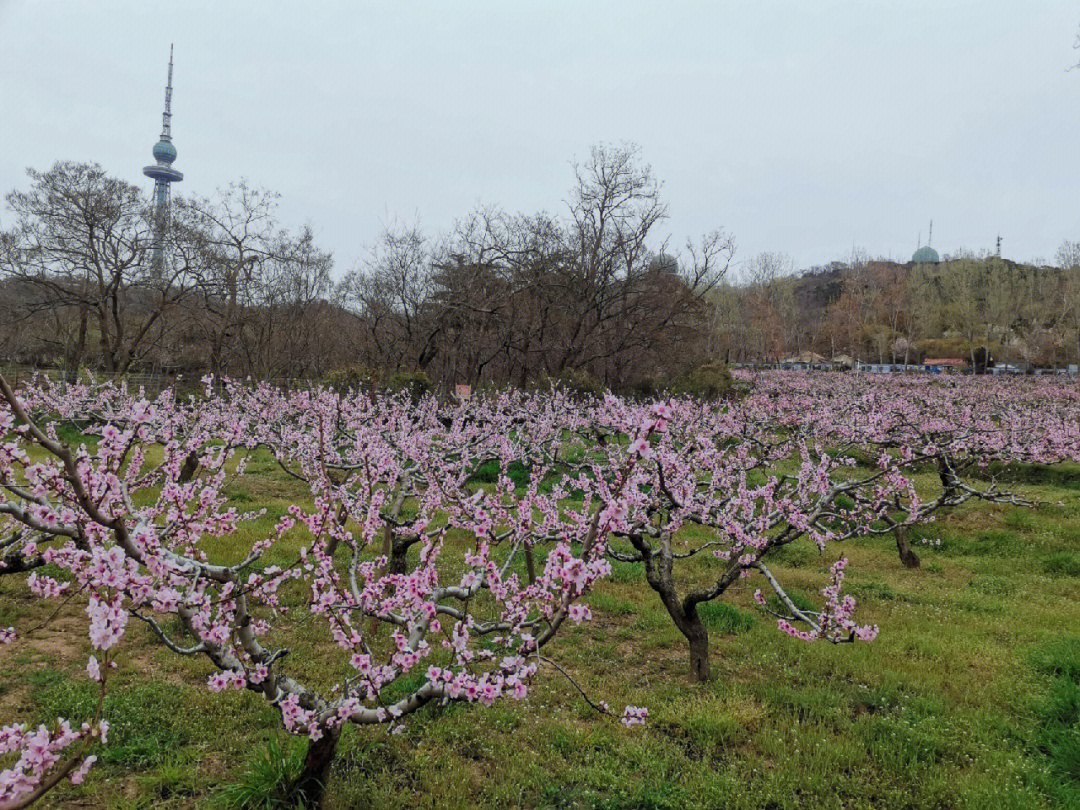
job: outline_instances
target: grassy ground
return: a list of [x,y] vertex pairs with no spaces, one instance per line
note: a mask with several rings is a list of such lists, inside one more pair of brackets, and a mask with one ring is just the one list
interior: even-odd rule
[[[920,535],[943,543],[921,548],[922,569],[902,569],[888,537],[848,542],[849,589],[860,601],[859,619],[881,625],[880,637],[870,645],[805,645],[783,635],[753,607],[747,587],[706,608],[712,639],[713,680],[704,686],[689,682],[686,646],[635,566],[622,564],[591,597],[595,620],[558,638],[550,653],[592,696],[620,708],[626,702],[650,707],[649,725],[631,731],[593,713],[562,676],[549,669],[525,702],[423,710],[395,737],[380,729],[347,729],[330,787],[331,807],[765,808],[1012,808],[1080,806],[1080,468],[1029,473],[1022,490],[1055,504],[1036,511],[981,505],[963,507]],[[281,733],[275,713],[249,693],[212,694],[204,687],[210,665],[162,651],[142,626],[131,626],[109,699],[110,743],[85,785],[53,792],[46,807],[172,808],[226,806],[245,796],[261,797],[302,755],[304,744]],[[90,714],[95,698],[83,670],[89,650],[78,605],[72,603],[44,628],[4,650],[0,665],[0,723]],[[293,485],[263,459],[234,498],[242,507],[266,506],[269,514],[250,531],[266,530],[290,501]],[[791,547],[774,567],[797,592],[813,595],[839,549],[822,558],[814,549]],[[21,584],[0,578],[0,624],[34,625],[47,615]],[[321,653],[327,640],[316,630],[301,634],[291,656],[296,671],[310,677],[334,677]],[[706,577],[711,562],[702,554],[688,576]]]

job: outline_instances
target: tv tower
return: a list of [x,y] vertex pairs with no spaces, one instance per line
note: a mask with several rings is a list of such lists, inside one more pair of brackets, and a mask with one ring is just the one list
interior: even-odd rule
[[163,127],[159,142],[153,146],[153,155],[157,162],[142,169],[145,176],[155,179],[154,202],[154,246],[153,260],[154,266],[160,266],[163,259],[162,243],[164,227],[167,220],[171,183],[182,181],[183,174],[171,166],[178,155],[171,138],[171,106],[173,63],[173,46],[170,44],[170,57],[163,115]]

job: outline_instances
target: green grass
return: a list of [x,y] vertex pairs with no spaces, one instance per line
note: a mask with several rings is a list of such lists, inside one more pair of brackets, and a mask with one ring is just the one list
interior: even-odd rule
[[1041,722],[1036,741],[1037,748],[1049,761],[1051,773],[1055,779],[1048,784],[1051,794],[1075,807],[1080,805],[1080,636],[1070,636],[1046,644],[1034,650],[1030,661],[1039,673],[1049,678],[1050,687],[1047,694],[1036,702],[1036,714]]
[[733,634],[743,633],[752,629],[757,622],[757,616],[725,602],[719,601],[713,601],[699,604],[698,611],[703,622],[710,632]]
[[1071,552],[1061,551],[1053,554],[1048,557],[1044,564],[1044,570],[1048,573],[1054,576],[1071,577],[1080,577],[1080,555]]
[[[168,758],[170,752],[192,740],[199,730],[186,720],[179,708],[185,704],[189,687],[179,687],[155,681],[133,684],[130,688],[115,691],[107,695],[103,709],[103,718],[110,723],[109,743],[100,756],[102,761],[137,768],[158,764]],[[30,677],[39,722],[48,722],[59,716],[80,722],[91,719],[98,702],[98,686],[84,678],[70,678],[64,673],[46,669]]]
[[[1022,493],[1053,505],[1034,510],[970,503],[911,534],[922,568],[903,569],[889,536],[852,540],[825,550],[793,543],[769,565],[801,607],[812,607],[839,552],[849,557],[847,589],[858,601],[858,620],[880,625],[880,636],[871,644],[802,644],[783,635],[751,599],[759,580],[738,583],[723,600],[698,606],[711,638],[713,679],[705,685],[689,680],[686,643],[645,581],[642,564],[615,563],[612,575],[589,597],[595,620],[569,628],[547,651],[595,699],[650,707],[649,723],[632,731],[594,713],[560,674],[545,666],[528,700],[481,706],[424,707],[395,736],[380,728],[346,728],[329,784],[329,808],[546,808],[622,810],[633,808],[1068,808],[1080,806],[1080,497],[1074,471],[1024,470],[1013,474]],[[207,691],[208,662],[164,651],[141,624],[131,622],[105,709],[113,731],[84,785],[62,785],[41,807],[160,808],[280,808],[294,801],[283,790],[295,773],[305,744],[282,733],[276,712],[249,693]],[[85,637],[44,632],[0,653],[0,723],[88,717],[97,703],[83,670],[89,650]],[[256,456],[232,502],[241,510],[267,509],[267,515],[244,527],[241,538],[208,545],[214,554],[239,555],[244,542],[269,532],[296,492],[271,459]],[[321,624],[308,622],[289,638],[289,673],[328,683],[344,673]],[[23,585],[0,578],[0,623],[36,624],[54,607],[31,598]],[[679,569],[680,584],[699,586],[715,576],[717,560],[702,553]],[[57,619],[82,628],[85,617],[74,600]],[[302,605],[303,588],[284,588],[283,600]],[[389,686],[384,697],[391,700],[416,683]],[[265,562],[282,564],[295,549],[281,549]],[[481,467],[473,479],[483,486],[494,472]]]
[[272,739],[263,749],[256,752],[237,781],[228,784],[212,797],[212,805],[223,810],[290,810],[302,805],[302,797],[297,795],[293,787],[303,768],[305,747],[299,739],[291,739],[281,743]]

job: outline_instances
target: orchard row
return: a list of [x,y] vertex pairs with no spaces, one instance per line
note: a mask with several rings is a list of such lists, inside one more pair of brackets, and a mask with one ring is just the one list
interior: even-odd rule
[[[903,564],[918,565],[907,531],[972,498],[1034,506],[996,479],[1009,465],[1080,460],[1080,395],[1073,386],[1049,381],[909,378],[879,379],[773,373],[751,378],[744,398],[719,404],[679,398],[649,402],[511,393],[459,402],[226,383],[184,400],[168,390],[152,400],[122,386],[64,385],[43,380],[15,391],[0,377],[0,577],[23,577],[34,595],[51,601],[78,597],[92,651],[86,675],[101,685],[97,716],[80,727],[8,725],[0,729],[0,753],[10,765],[0,773],[0,807],[26,807],[65,778],[82,781],[108,731],[100,712],[115,657],[134,618],[171,653],[206,660],[210,690],[251,690],[279,712],[283,728],[310,739],[300,790],[317,798],[345,724],[396,726],[424,705],[464,701],[484,706],[525,697],[562,627],[592,618],[583,596],[617,564],[635,563],[687,642],[692,677],[709,678],[709,638],[698,609],[749,579],[762,610],[774,615],[779,630],[804,641],[871,642],[879,628],[858,623],[854,598],[842,592],[846,560],[835,554],[816,609],[801,608],[769,566],[777,550],[796,542],[823,550],[857,536],[880,535],[897,545]],[[256,459],[271,459],[301,493],[276,521],[232,503]],[[320,624],[340,679],[302,678],[287,653],[299,634],[309,635]],[[691,588],[679,569],[707,560],[705,584]],[[646,722],[647,707],[626,706],[620,718],[627,727]],[[0,628],[0,643],[15,643],[23,628]]]

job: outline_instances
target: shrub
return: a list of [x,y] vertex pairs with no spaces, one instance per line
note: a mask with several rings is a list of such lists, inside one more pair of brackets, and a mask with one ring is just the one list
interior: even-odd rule
[[650,400],[658,398],[664,391],[664,386],[660,380],[652,377],[643,377],[629,386],[627,390],[627,394],[636,399],[643,400]]
[[677,380],[671,387],[671,393],[681,396],[692,396],[703,400],[712,401],[730,398],[734,393],[734,381],[730,372],[722,363],[708,363],[695,369]]
[[325,376],[324,382],[338,391],[354,390],[363,391],[371,391],[378,383],[380,376],[379,371],[360,365],[352,365],[345,368],[332,371]]
[[540,384],[540,388],[552,388],[563,391],[577,398],[582,399],[600,397],[605,391],[603,384],[585,370],[567,369],[556,375],[544,375]]
[[425,373],[421,371],[397,372],[391,375],[386,381],[383,388],[393,393],[404,393],[414,400],[421,398],[425,394],[430,392],[433,386],[431,381]]

